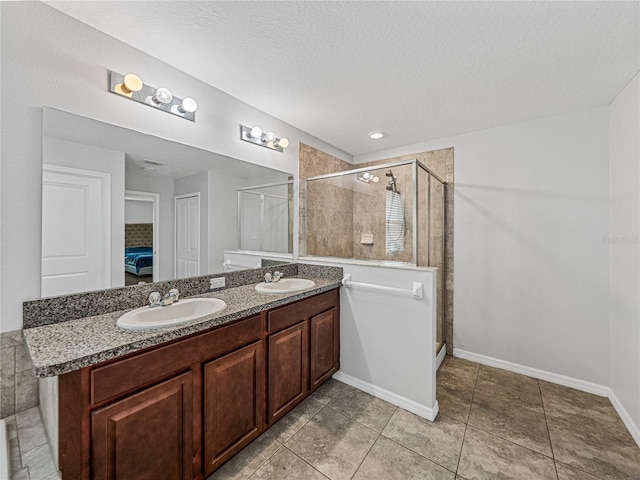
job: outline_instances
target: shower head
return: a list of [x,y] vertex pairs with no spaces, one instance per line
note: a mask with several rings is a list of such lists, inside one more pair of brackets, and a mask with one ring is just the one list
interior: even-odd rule
[[390,178],[386,187],[386,190],[391,191],[397,194],[396,178],[393,174],[391,169],[389,169],[385,175]]

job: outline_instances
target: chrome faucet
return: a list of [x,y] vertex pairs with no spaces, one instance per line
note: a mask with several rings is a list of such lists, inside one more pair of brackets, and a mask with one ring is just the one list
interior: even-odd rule
[[279,281],[284,275],[283,273],[277,271],[272,274],[268,272],[264,275],[265,283],[274,283]]
[[149,296],[149,307],[154,308],[164,306],[168,306],[179,301],[179,291],[176,289],[171,289],[168,293],[163,296],[157,292],[152,292]]

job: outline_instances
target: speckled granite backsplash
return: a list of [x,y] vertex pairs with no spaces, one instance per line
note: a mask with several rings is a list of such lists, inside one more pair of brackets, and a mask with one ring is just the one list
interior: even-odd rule
[[[46,325],[143,306],[148,303],[150,292],[157,291],[164,295],[172,288],[177,288],[182,298],[264,281],[264,273],[273,271],[273,267],[212,274],[198,277],[117,288],[28,301],[23,303],[23,329]],[[277,267],[287,277],[296,275],[338,280],[342,280],[342,268],[301,264],[282,264]],[[210,278],[225,277],[226,286],[222,289],[209,290]]]

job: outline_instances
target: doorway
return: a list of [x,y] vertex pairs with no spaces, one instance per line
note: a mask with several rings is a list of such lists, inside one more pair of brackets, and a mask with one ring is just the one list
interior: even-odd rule
[[126,190],[125,195],[125,285],[135,285],[142,282],[146,283],[160,281],[160,273],[159,222],[159,194],[155,193]]
[[192,277],[200,275],[200,194],[197,193],[175,196],[175,278],[178,279]]

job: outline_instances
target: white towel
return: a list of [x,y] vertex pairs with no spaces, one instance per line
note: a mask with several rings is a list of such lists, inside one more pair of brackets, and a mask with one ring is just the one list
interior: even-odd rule
[[393,253],[402,251],[404,248],[404,238],[405,234],[403,197],[400,193],[391,191],[386,191],[386,253]]

